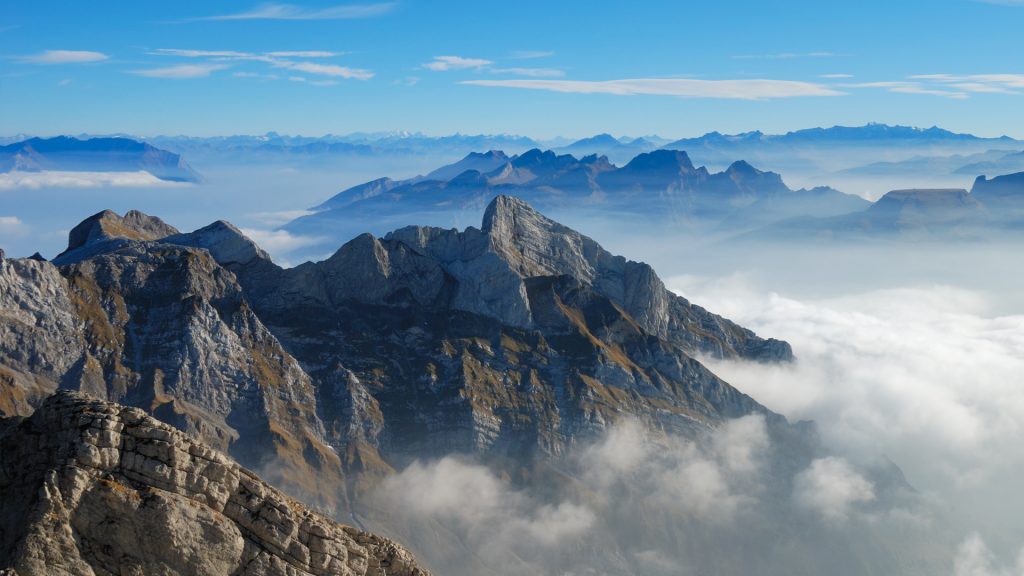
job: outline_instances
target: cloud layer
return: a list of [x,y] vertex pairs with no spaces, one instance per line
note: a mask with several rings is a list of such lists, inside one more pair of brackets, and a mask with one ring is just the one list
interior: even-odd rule
[[[236,63],[253,62],[265,64],[274,69],[280,69],[333,78],[367,80],[375,76],[372,71],[316,61],[344,55],[338,52],[314,50],[275,51],[260,53],[225,50],[207,50],[162,48],[148,52],[153,55],[194,59],[207,59],[208,63],[180,65],[171,67],[138,71],[134,73],[153,77],[178,78],[206,76],[211,72],[226,68]],[[276,75],[244,71],[233,74],[240,77],[257,77],[268,80],[277,79]]]
[[21,61],[36,64],[70,64],[99,62],[109,59],[109,56],[101,52],[91,51],[61,50],[47,50],[43,52],[35,55],[23,57]]
[[[819,300],[800,300],[758,290],[740,277],[711,281],[680,277],[668,281],[677,291],[763,334],[786,339],[793,344],[798,360],[794,365],[771,367],[707,360],[711,368],[729,382],[792,419],[814,419],[831,445],[862,458],[884,453],[903,469],[912,485],[954,509],[972,512],[962,519],[968,529],[987,527],[1024,541],[1024,528],[1019,521],[1024,505],[1018,497],[1020,473],[1024,473],[1024,456],[1017,445],[1024,434],[1024,315],[990,315],[991,295],[945,286],[894,288]],[[868,496],[868,492],[853,484],[846,494]]]
[[168,188],[189,186],[189,183],[174,182],[162,180],[145,171],[131,172],[87,172],[65,171],[44,171],[40,172],[10,172],[0,174],[0,190],[55,188],[95,188],[111,186],[116,187],[145,187]]

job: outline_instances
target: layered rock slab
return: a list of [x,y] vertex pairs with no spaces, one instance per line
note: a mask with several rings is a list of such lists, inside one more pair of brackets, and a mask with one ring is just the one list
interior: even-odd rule
[[0,572],[21,575],[146,574],[271,575],[318,576],[322,575],[429,576],[405,549],[391,541],[357,529],[338,524],[283,494],[221,453],[136,409],[98,400],[79,393],[63,391],[49,398],[30,418],[10,418],[0,422]]

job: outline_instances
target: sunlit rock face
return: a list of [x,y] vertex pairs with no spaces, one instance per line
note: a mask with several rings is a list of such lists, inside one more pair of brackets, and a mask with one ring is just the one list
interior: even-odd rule
[[427,576],[407,551],[387,539],[335,523],[278,491],[219,451],[151,417],[143,411],[65,391],[49,398],[31,417],[0,420],[0,493],[0,570],[9,569],[22,576],[127,573],[176,575],[281,574],[310,575]]

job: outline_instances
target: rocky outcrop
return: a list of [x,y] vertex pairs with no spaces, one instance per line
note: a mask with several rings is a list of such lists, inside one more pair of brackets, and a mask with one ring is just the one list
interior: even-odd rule
[[[28,415],[46,395],[59,388],[84,390],[95,396],[144,409],[253,468],[263,470],[277,483],[330,510],[345,506],[345,492],[334,488],[344,484],[339,456],[326,441],[322,421],[317,417],[314,383],[253,312],[233,274],[218,264],[208,249],[158,242],[151,237],[174,229],[154,225],[160,220],[144,215],[101,213],[75,228],[92,232],[72,235],[72,247],[81,236],[86,240],[51,263],[8,258],[0,266],[0,413]],[[213,252],[230,258],[244,253],[243,247],[227,241]],[[193,238],[195,245],[211,237],[206,228]]]
[[30,418],[4,420],[0,429],[0,573],[23,575],[161,574],[166,575],[315,575],[428,576],[407,551],[390,540],[339,524],[306,508],[214,449],[136,409],[92,399],[78,393],[60,392],[44,402]]

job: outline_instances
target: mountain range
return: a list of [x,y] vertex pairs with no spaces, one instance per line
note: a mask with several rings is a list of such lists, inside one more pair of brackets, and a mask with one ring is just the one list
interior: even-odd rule
[[136,140],[125,138],[98,138],[80,139],[62,136],[51,138],[32,138],[0,147],[0,172],[76,171],[81,172],[128,172],[145,171],[162,180],[181,182],[197,182],[202,179],[179,155]]
[[980,241],[1012,237],[1017,238],[1024,229],[1024,172],[994,177],[979,176],[970,191],[963,189],[916,189],[896,190],[889,192],[865,210],[827,218],[796,218],[772,224],[741,237],[760,239],[799,239],[871,241],[905,240]]
[[[265,476],[268,481],[331,515],[397,538],[439,573],[457,574],[542,573],[549,570],[643,574],[650,550],[660,550],[721,574],[745,574],[774,558],[769,574],[819,574],[835,561],[879,573],[932,573],[942,560],[933,549],[941,539],[818,529],[813,517],[790,505],[795,477],[829,455],[810,423],[791,423],[713,374],[699,359],[707,356],[777,364],[795,361],[788,343],[763,337],[668,291],[650,266],[612,255],[591,239],[544,216],[521,199],[499,195],[487,204],[480,227],[457,230],[410,226],[384,236],[360,235],[341,246],[329,259],[282,269],[236,228],[223,220],[186,234],[142,212],[96,214],[72,229],[67,250],[52,261],[0,258],[0,411],[16,419],[40,411],[28,421],[3,420],[5,430],[38,430],[83,415],[138,423],[144,412]],[[682,440],[720,452],[724,465],[746,467],[744,455],[714,435],[763,438],[767,465],[755,499],[748,500],[744,552],[730,557],[707,553],[723,526],[677,506],[656,506],[643,489],[622,488],[614,505],[598,498],[596,484],[614,465],[584,466],[595,445],[623,426],[638,426],[668,450]],[[380,490],[406,481],[418,490],[428,461],[461,471],[460,459],[472,459],[513,486],[543,501],[530,522],[553,521],[563,547],[551,554],[529,544],[530,527],[519,542],[495,549],[476,547],[463,519],[441,515],[414,516],[397,493]],[[132,498],[117,487],[136,469],[121,456],[121,468],[94,465],[66,486],[94,511],[55,516],[61,522],[108,517]],[[874,488],[873,505],[914,509],[923,504],[892,463],[863,467]],[[4,462],[20,461],[21,435],[3,436]],[[708,496],[710,509],[733,510],[735,498],[719,488]],[[45,400],[55,390],[75,390],[137,411],[68,396]],[[5,479],[36,487],[39,480],[5,467]],[[543,162],[516,166],[541,178]],[[30,487],[24,504],[46,509]],[[41,460],[35,472],[61,465]],[[64,543],[84,551],[82,538]],[[88,541],[104,542],[93,527]],[[59,430],[80,434],[84,425]],[[472,498],[457,508],[473,509]]]
[[370,222],[399,222],[415,218],[441,220],[449,213],[480,209],[487,200],[497,194],[515,195],[544,209],[570,209],[577,212],[614,213],[621,217],[642,219],[647,224],[694,230],[721,230],[740,231],[794,216],[829,216],[856,211],[869,205],[864,199],[825,187],[791,190],[777,173],[760,171],[744,161],[733,162],[725,171],[715,173],[695,166],[684,151],[658,150],[639,154],[621,168],[602,156],[576,156],[532,149],[517,156],[494,150],[484,153],[471,153],[459,161],[406,181],[381,178],[347,189],[312,209],[315,213],[300,218],[283,227],[291,233],[332,238]]

